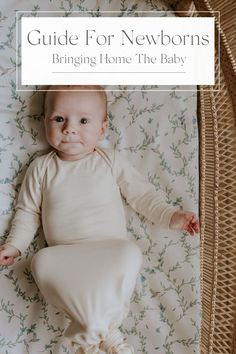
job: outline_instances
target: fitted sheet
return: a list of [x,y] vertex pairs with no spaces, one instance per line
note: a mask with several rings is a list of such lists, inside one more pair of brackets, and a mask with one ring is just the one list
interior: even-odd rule
[[[120,329],[129,342],[133,344],[137,353],[156,354],[185,354],[199,353],[200,299],[199,238],[187,236],[184,232],[175,232],[157,227],[136,213],[124,202],[127,221],[128,236],[143,252],[143,266],[137,278],[136,287],[131,300],[130,310]],[[167,201],[173,205],[198,212],[198,135],[196,111],[196,91],[176,91],[185,87],[172,87],[172,91],[149,92],[144,87],[139,91],[126,91],[120,87],[121,91],[108,91],[109,130],[100,147],[114,147],[130,159],[131,163],[158,189],[165,191]],[[140,10],[167,9],[160,1],[155,6],[149,1],[140,2],[136,1],[69,1],[41,0],[20,2],[12,0],[4,3],[1,9],[0,20],[0,51],[1,55],[0,70],[0,236],[2,244],[9,230],[15,201],[28,164],[37,156],[48,151],[41,117],[42,109],[42,93],[15,91],[15,10],[32,10],[37,16],[37,10],[60,10],[65,11],[98,9],[103,10]],[[63,338],[63,333],[68,324],[68,319],[52,306],[46,303],[33,280],[30,268],[30,261],[34,253],[46,244],[40,229],[30,246],[12,267],[0,267],[0,354],[50,353],[57,354],[74,352]]]

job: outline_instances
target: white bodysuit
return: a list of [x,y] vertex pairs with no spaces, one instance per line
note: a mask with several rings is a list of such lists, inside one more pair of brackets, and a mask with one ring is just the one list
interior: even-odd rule
[[96,148],[94,152],[77,161],[66,161],[59,158],[55,151],[36,158],[29,167],[23,181],[16,208],[16,212],[6,243],[14,246],[22,252],[28,247],[41,223],[43,228],[48,247],[42,249],[33,256],[31,265],[33,275],[38,286],[47,301],[63,311],[71,320],[69,327],[65,330],[65,336],[72,341],[84,347],[95,345],[108,336],[112,328],[117,328],[128,314],[130,299],[135,286],[136,278],[142,264],[142,254],[138,247],[127,238],[126,223],[121,194],[125,197],[127,202],[138,212],[142,214],[155,223],[168,228],[171,217],[177,209],[165,203],[163,193],[155,190],[154,186],[146,182],[142,175],[130,165],[128,161],[119,153],[113,150]]

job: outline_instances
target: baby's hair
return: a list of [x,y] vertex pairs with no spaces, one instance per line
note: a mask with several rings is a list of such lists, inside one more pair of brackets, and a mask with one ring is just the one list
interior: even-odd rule
[[53,91],[94,91],[98,93],[101,99],[104,103],[104,112],[105,110],[104,119],[105,121],[108,120],[107,113],[107,95],[105,90],[102,86],[98,85],[49,85],[48,87],[47,85],[46,91],[44,95],[44,114],[46,110],[45,109],[47,102],[47,98],[48,92]]

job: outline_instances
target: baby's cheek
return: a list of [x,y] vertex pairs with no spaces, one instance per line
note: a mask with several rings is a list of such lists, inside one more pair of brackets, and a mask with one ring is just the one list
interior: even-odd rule
[[60,135],[57,129],[53,128],[48,132],[48,140],[52,142],[52,143],[56,143],[60,142],[61,138],[60,139]]
[[87,131],[85,134],[85,131],[82,135],[81,133],[82,137],[82,140],[88,144],[93,144],[96,140],[96,135],[94,131]]

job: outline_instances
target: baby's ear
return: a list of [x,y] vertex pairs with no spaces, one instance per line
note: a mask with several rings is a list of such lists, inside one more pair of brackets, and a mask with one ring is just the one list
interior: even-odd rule
[[108,127],[108,120],[106,117],[103,122],[104,128],[105,129],[109,128]]
[[107,119],[103,121],[101,129],[101,135],[100,139],[101,141],[104,137],[106,131],[108,127],[108,120]]

